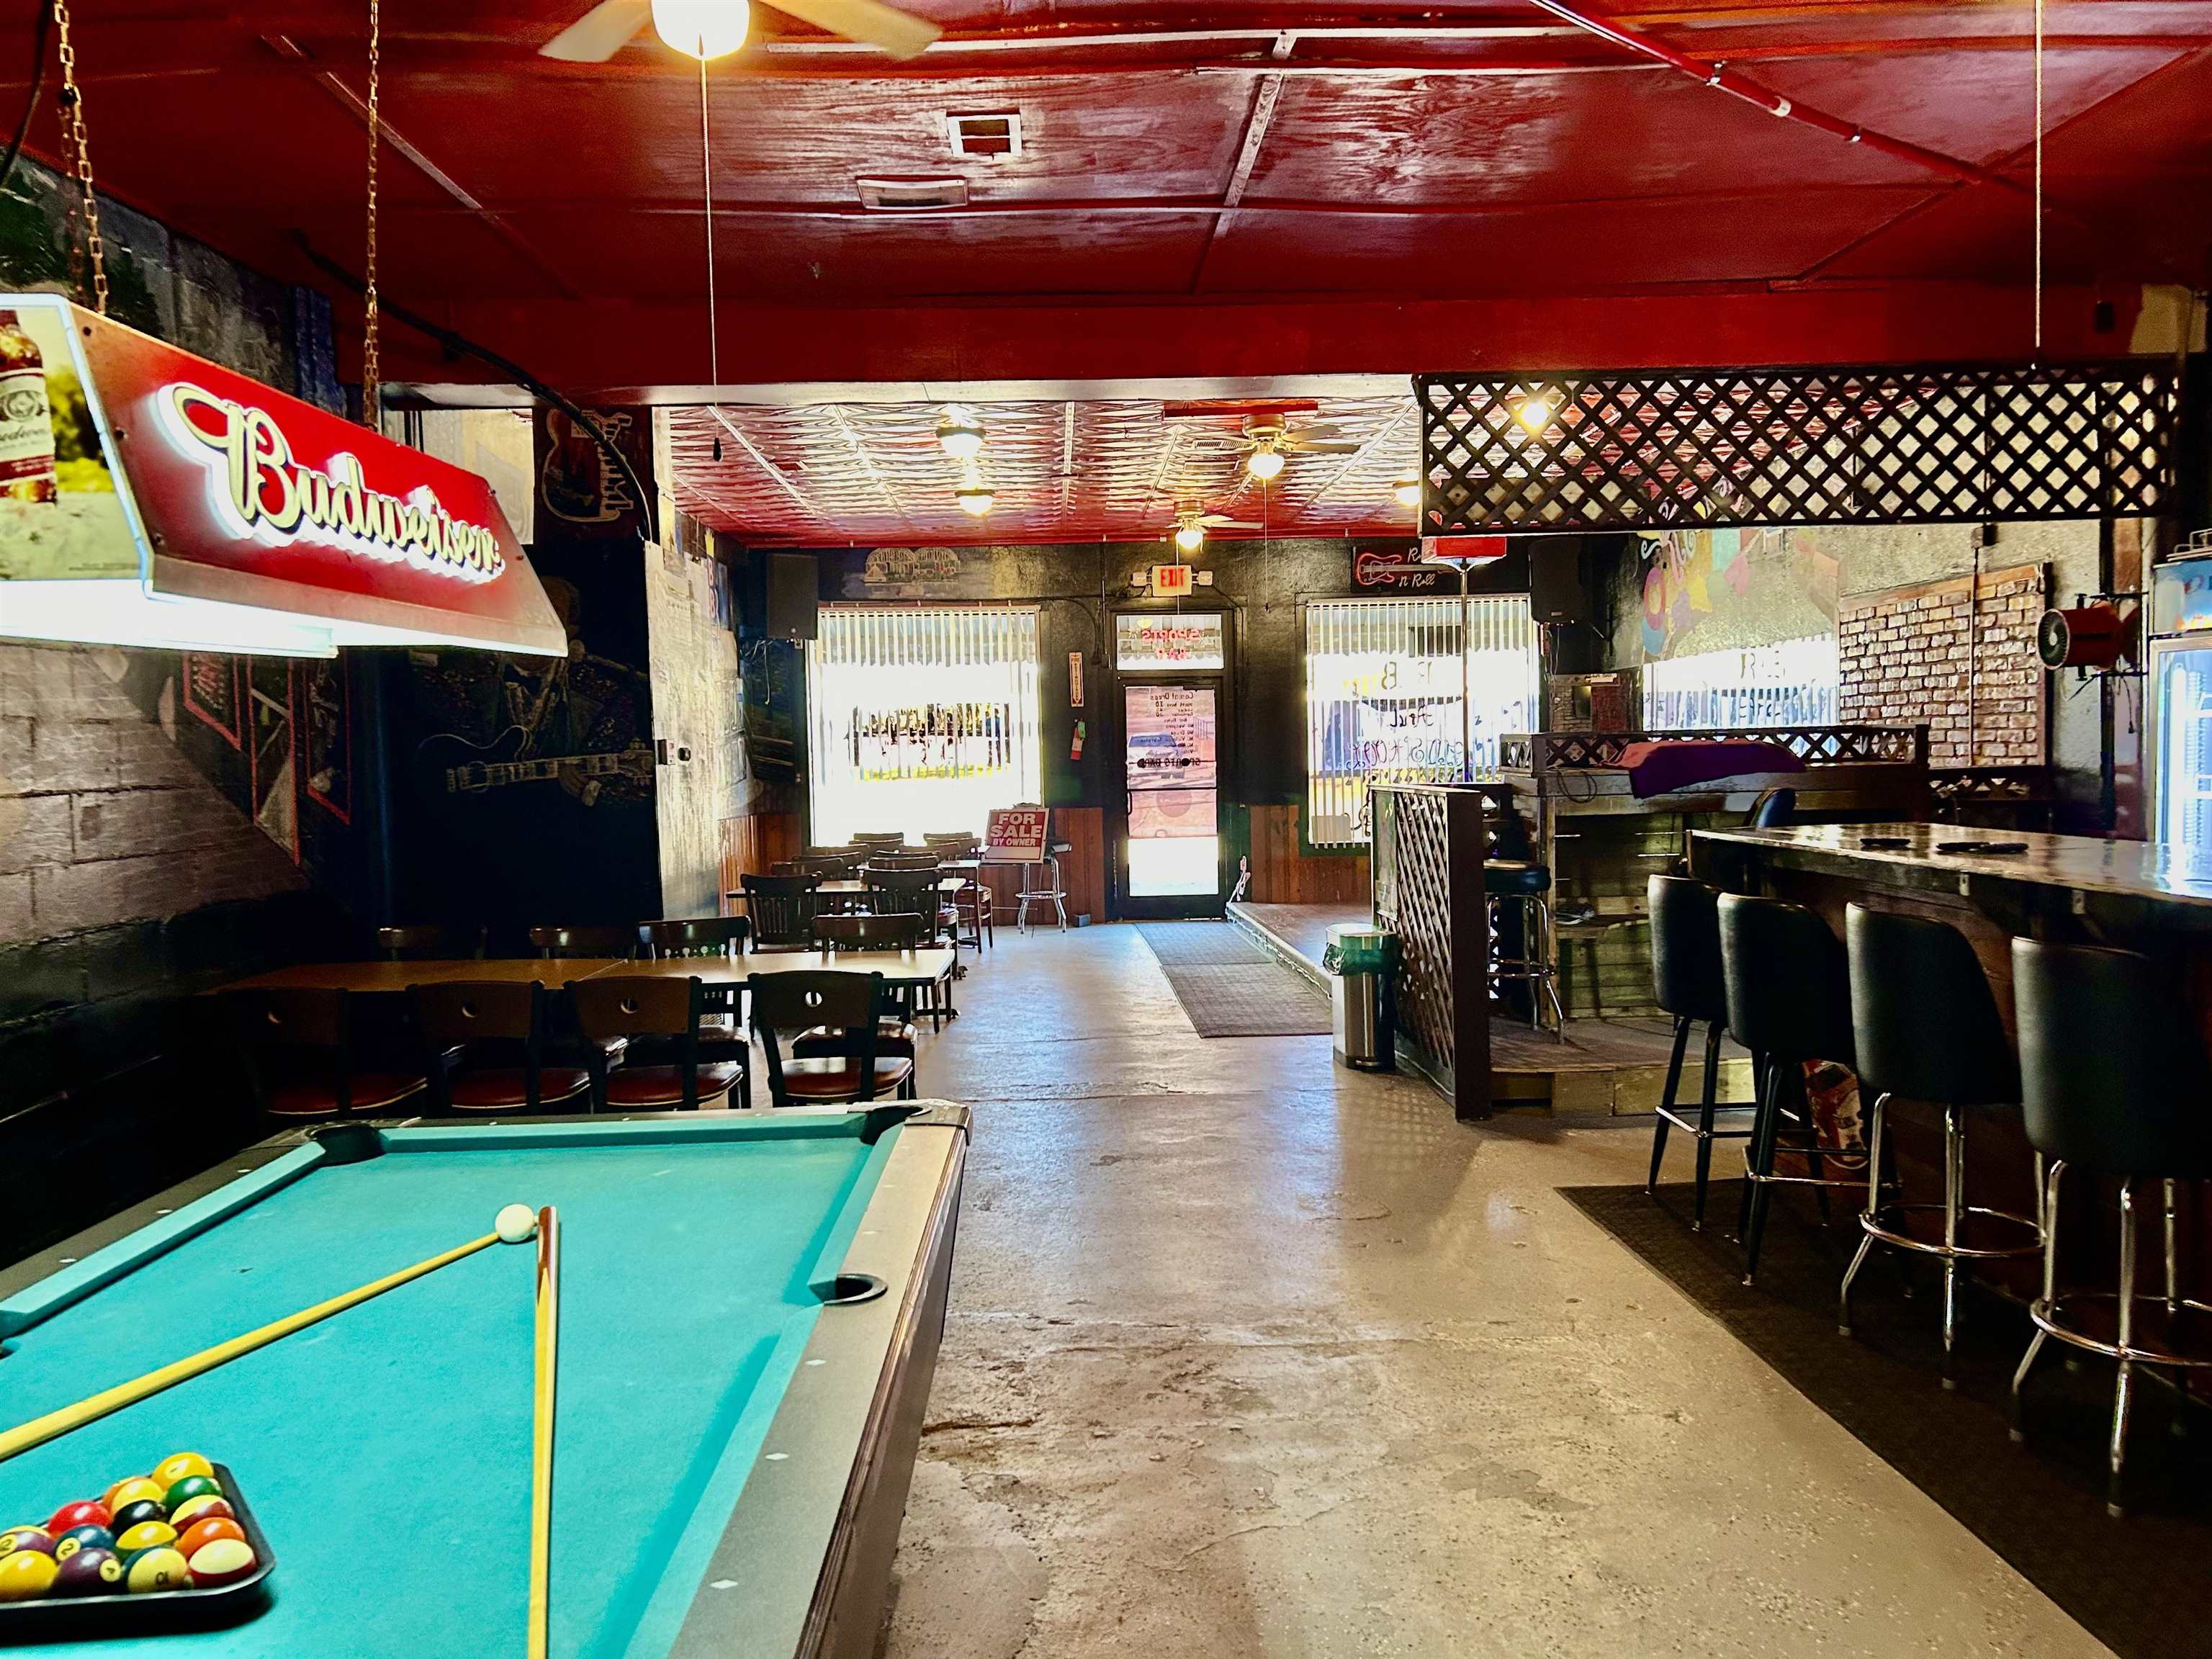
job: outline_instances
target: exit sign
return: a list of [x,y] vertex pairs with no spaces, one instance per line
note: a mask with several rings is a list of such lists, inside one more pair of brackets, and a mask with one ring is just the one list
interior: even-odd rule
[[1154,597],[1188,597],[1194,592],[1194,567],[1178,563],[1152,567],[1151,575],[1151,586]]

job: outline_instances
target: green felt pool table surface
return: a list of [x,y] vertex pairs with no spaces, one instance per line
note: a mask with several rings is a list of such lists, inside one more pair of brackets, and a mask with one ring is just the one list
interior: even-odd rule
[[[383,1131],[380,1156],[341,1164],[314,1145],[258,1148],[224,1168],[230,1180],[99,1249],[0,1300],[0,1428],[11,1426],[488,1232],[502,1205],[557,1206],[563,1228],[550,1648],[559,1656],[806,1651],[856,1502],[855,1462],[881,1453],[878,1388],[929,1313],[931,1253],[948,1262],[965,1120],[955,1107],[901,1122],[896,1110],[421,1127]],[[535,1249],[495,1245],[0,1465],[0,1526],[36,1519],[182,1449],[229,1464],[276,1555],[266,1607],[234,1629],[67,1643],[83,1659],[159,1652],[239,1659],[519,1655],[526,1650]],[[842,1269],[880,1275],[891,1293],[869,1304],[824,1307],[823,1292]]]

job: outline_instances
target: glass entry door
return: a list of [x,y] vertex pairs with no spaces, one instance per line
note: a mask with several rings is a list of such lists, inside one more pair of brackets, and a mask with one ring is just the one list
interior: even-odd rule
[[1220,706],[1218,684],[1199,681],[1150,680],[1123,684],[1122,695],[1125,813],[1121,840],[1123,908],[1129,915],[1218,915],[1222,888],[1221,846],[1218,821]]

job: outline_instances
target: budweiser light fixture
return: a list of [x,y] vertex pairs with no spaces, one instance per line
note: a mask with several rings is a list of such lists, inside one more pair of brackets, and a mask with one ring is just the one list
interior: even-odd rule
[[527,654],[563,655],[564,630],[484,479],[48,294],[0,294],[0,638],[328,658],[343,646],[471,646]]

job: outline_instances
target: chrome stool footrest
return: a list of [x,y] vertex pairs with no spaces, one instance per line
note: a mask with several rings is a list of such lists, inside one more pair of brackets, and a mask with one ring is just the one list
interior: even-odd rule
[[1891,1202],[1860,1215],[1861,1230],[1873,1240],[1899,1249],[1939,1258],[1954,1257],[1961,1260],[2002,1260],[2038,1256],[2043,1249],[2041,1224],[2037,1218],[1979,1206],[1961,1206],[1956,1212],[1960,1225],[1977,1219],[2023,1228],[2028,1236],[2021,1243],[1998,1245],[1951,1243],[1921,1237],[1905,1229],[1901,1218],[1911,1214],[1946,1215],[1946,1205],[1934,1202]]

